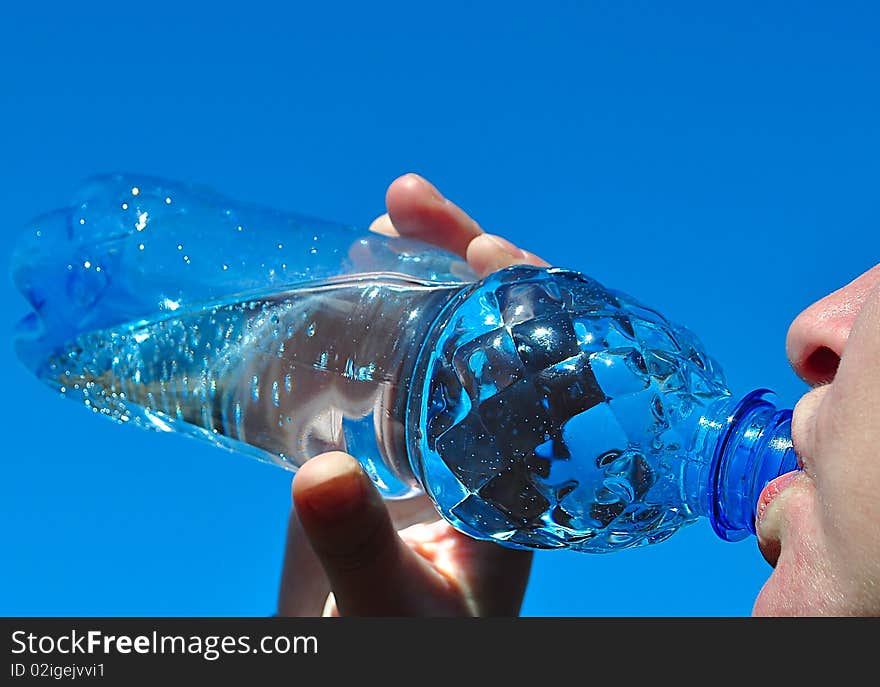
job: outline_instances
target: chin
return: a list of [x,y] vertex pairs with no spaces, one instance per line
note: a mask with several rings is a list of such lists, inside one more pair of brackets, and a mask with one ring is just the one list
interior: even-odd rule
[[753,616],[819,616],[840,614],[840,594],[835,593],[835,579],[822,528],[821,508],[812,480],[802,473],[798,479],[792,482],[776,496],[758,527],[761,550],[766,559],[774,569],[758,594],[752,610]]
[[852,601],[842,590],[840,574],[834,572],[832,561],[817,531],[811,527],[789,529],[774,569],[758,594],[752,610],[753,616],[844,616],[853,614]]
[[807,590],[797,584],[797,577],[794,584],[790,584],[789,576],[779,575],[777,568],[764,585],[758,595],[752,609],[752,616],[759,617],[797,617],[827,615],[819,611],[816,603]]

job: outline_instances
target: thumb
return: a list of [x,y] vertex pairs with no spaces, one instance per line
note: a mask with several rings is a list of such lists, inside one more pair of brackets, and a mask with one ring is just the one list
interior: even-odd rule
[[310,459],[298,472],[293,483],[293,499],[302,526],[329,579],[340,615],[383,616],[404,616],[417,614],[444,615],[458,611],[449,607],[451,592],[448,581],[417,554],[398,536],[382,497],[354,458],[342,452],[332,452]]

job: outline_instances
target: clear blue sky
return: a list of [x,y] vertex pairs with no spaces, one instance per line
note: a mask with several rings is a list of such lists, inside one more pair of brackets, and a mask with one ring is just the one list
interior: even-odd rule
[[[191,11],[182,2],[10,4],[0,24],[0,158],[2,162],[0,255],[6,265],[16,235],[33,215],[64,204],[81,179],[97,172],[131,170],[208,184],[237,198],[364,226],[383,209],[384,188],[397,174],[418,170],[483,223],[559,265],[584,270],[608,285],[628,291],[694,330],[724,367],[735,394],[768,385],[791,405],[805,389],[786,365],[783,342],[788,323],[803,307],[878,261],[878,180],[880,176],[880,13],[872,2],[646,2],[442,3],[269,3],[250,1]],[[0,285],[5,391],[0,398],[5,435],[0,467],[0,615],[265,615],[273,612],[288,512],[290,474],[195,441],[113,425],[40,386],[11,355],[11,328],[25,308],[7,277]],[[523,610],[526,615],[745,615],[769,570],[752,540],[723,544],[702,522],[653,547],[604,556],[539,553]]]

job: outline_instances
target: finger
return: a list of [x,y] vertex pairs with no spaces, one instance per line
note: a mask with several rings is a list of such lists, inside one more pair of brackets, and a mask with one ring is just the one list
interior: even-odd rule
[[386,504],[395,529],[399,531],[414,524],[425,523],[438,520],[439,516],[433,503],[427,495],[422,495],[400,500],[390,500]]
[[335,596],[331,593],[327,598],[322,614],[322,617],[339,617],[339,612],[335,600]]
[[472,240],[466,251],[466,256],[469,264],[474,271],[482,277],[500,269],[516,264],[528,264],[541,267],[548,266],[547,262],[531,253],[519,248],[502,237],[485,233]]
[[533,552],[504,547],[492,542],[475,540],[457,532],[456,536],[462,539],[459,554],[460,559],[469,562],[458,567],[465,572],[461,584],[467,591],[469,597],[475,601],[477,613],[481,616],[515,616],[519,614],[526,590],[533,558]]
[[385,213],[376,218],[369,226],[369,231],[375,233],[393,237],[401,236],[394,226],[388,213]]
[[515,616],[519,613],[528,582],[533,555],[531,551],[518,550],[501,546],[494,542],[476,540],[457,531],[447,522],[442,520],[429,524],[419,524],[400,531],[400,536],[415,551],[430,561],[439,572],[447,576],[460,590],[474,615],[485,616]]
[[321,564],[314,552],[298,516],[296,509],[292,507],[289,519],[282,575],[277,605],[280,616],[308,617],[321,616],[325,608],[325,602],[330,592],[330,584]]
[[483,233],[478,224],[463,210],[448,200],[431,184],[419,175],[411,173],[402,176],[391,183],[386,193],[386,206],[388,211],[388,223],[380,217],[376,229],[385,230],[379,233],[387,233],[389,222],[399,235],[424,241],[438,246],[464,257],[468,246],[472,239]]
[[460,611],[449,607],[449,582],[405,544],[397,534],[381,496],[355,460],[345,453],[333,452],[313,458],[299,470],[293,485],[294,501],[303,527],[329,579],[339,612],[344,615],[379,616],[433,615]]

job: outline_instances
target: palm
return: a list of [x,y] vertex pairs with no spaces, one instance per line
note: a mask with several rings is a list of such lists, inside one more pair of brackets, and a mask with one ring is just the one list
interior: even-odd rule
[[[517,614],[527,581],[531,558],[529,554],[468,538],[455,530],[445,520],[414,525],[398,532],[401,538],[424,563],[409,584],[399,590],[399,604],[407,615],[442,616],[492,616]],[[324,606],[323,615],[340,616],[334,595],[330,595]]]

